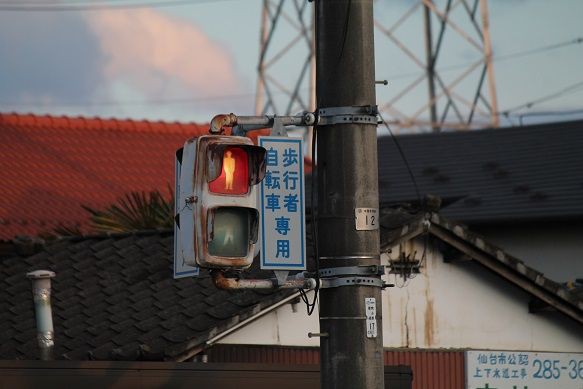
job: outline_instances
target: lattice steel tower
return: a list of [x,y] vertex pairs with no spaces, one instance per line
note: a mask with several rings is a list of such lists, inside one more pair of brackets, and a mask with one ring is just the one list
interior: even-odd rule
[[[488,0],[416,0],[402,9],[404,2],[398,3],[387,0],[376,0],[375,8],[377,79],[387,79],[390,85],[377,87],[377,101],[384,118],[395,128],[413,131],[497,127],[499,122],[489,25]],[[314,59],[313,6],[307,0],[264,0],[263,4],[256,98],[256,113],[293,114],[303,110],[314,110],[314,89],[315,63]]]

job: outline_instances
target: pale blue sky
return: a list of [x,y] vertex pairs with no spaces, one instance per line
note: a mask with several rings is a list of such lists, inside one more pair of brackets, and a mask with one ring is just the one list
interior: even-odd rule
[[[57,12],[10,12],[2,9],[3,4],[18,1],[2,0],[0,8],[0,112],[24,112],[161,120],[206,121],[218,113],[253,114],[258,52],[261,0],[227,0],[155,9]],[[495,56],[502,56],[572,40],[583,36],[583,0],[489,0],[491,32]],[[496,61],[494,67],[500,110],[511,108],[551,94],[583,81],[583,43],[518,58]],[[394,77],[417,71],[381,34],[376,35],[377,79],[388,79],[392,86],[377,88],[379,104],[412,78]],[[467,63],[480,55],[452,32],[448,32],[448,45],[438,63],[438,67]],[[583,87],[571,93],[533,106],[530,111],[583,109]],[[413,0],[379,0],[376,4],[375,16],[389,24],[409,8]],[[420,19],[411,18],[397,33],[413,49],[422,49],[423,35]],[[427,96],[425,86],[403,102],[402,110],[411,109]],[[300,62],[292,58],[285,70],[294,73]],[[290,29],[283,27],[279,30],[283,42]]]

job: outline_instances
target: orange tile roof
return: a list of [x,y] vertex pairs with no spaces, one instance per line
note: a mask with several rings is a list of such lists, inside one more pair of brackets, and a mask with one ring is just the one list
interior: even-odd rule
[[85,225],[89,215],[80,206],[85,205],[99,209],[114,203],[119,197],[131,191],[147,191],[158,189],[164,194],[168,185],[174,186],[174,152],[190,137],[207,133],[208,126],[193,124],[90,118],[79,118],[10,114],[0,114],[0,240],[7,240],[19,235],[33,236],[43,232],[50,232],[61,223],[68,225]]

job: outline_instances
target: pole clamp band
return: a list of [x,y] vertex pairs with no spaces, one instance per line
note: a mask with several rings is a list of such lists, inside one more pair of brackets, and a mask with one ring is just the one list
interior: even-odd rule
[[378,255],[346,255],[344,256],[319,256],[319,259],[324,260],[359,260],[374,259],[378,259],[381,257]]
[[383,282],[380,278],[372,277],[342,277],[340,278],[326,278],[320,279],[320,288],[323,289],[339,287],[352,286],[363,285],[368,286],[372,286],[382,288],[385,286]]
[[383,275],[385,272],[384,266],[372,265],[370,266],[363,266],[341,267],[327,268],[319,270],[319,276],[323,278],[327,277],[344,276],[348,275],[352,276],[365,275],[369,275],[376,276]]
[[362,124],[372,124],[376,125],[379,123],[378,112],[378,107],[376,106],[359,106],[337,107],[322,108],[318,110],[317,125],[321,126],[339,124],[357,123]]

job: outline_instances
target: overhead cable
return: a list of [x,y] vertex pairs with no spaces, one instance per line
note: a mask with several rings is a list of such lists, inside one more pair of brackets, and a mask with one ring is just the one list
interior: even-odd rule
[[214,3],[220,1],[236,1],[234,0],[167,0],[163,1],[119,2],[114,3],[110,2],[93,2],[84,4],[74,3],[50,3],[30,2],[13,2],[9,3],[5,2],[0,2],[0,12],[55,12],[78,11],[93,11],[116,10],[127,9],[150,8],[173,7],[177,6],[194,5],[206,3]]
[[534,100],[514,107],[509,109],[503,110],[496,113],[497,114],[506,116],[512,112],[515,111],[526,108],[528,109],[537,104],[558,98],[573,93],[583,90],[583,81],[579,82],[571,85],[558,91],[553,93]]
[[[539,47],[522,51],[518,51],[513,53],[509,53],[500,55],[494,55],[492,58],[494,62],[499,61],[503,61],[541,53],[565,47],[583,43],[583,37],[578,37],[573,39]],[[453,70],[465,68],[476,63],[474,62],[469,62],[440,67],[436,69],[439,72],[445,72]],[[421,72],[416,72],[404,73],[390,77],[389,80],[393,80],[413,77],[418,76]]]

